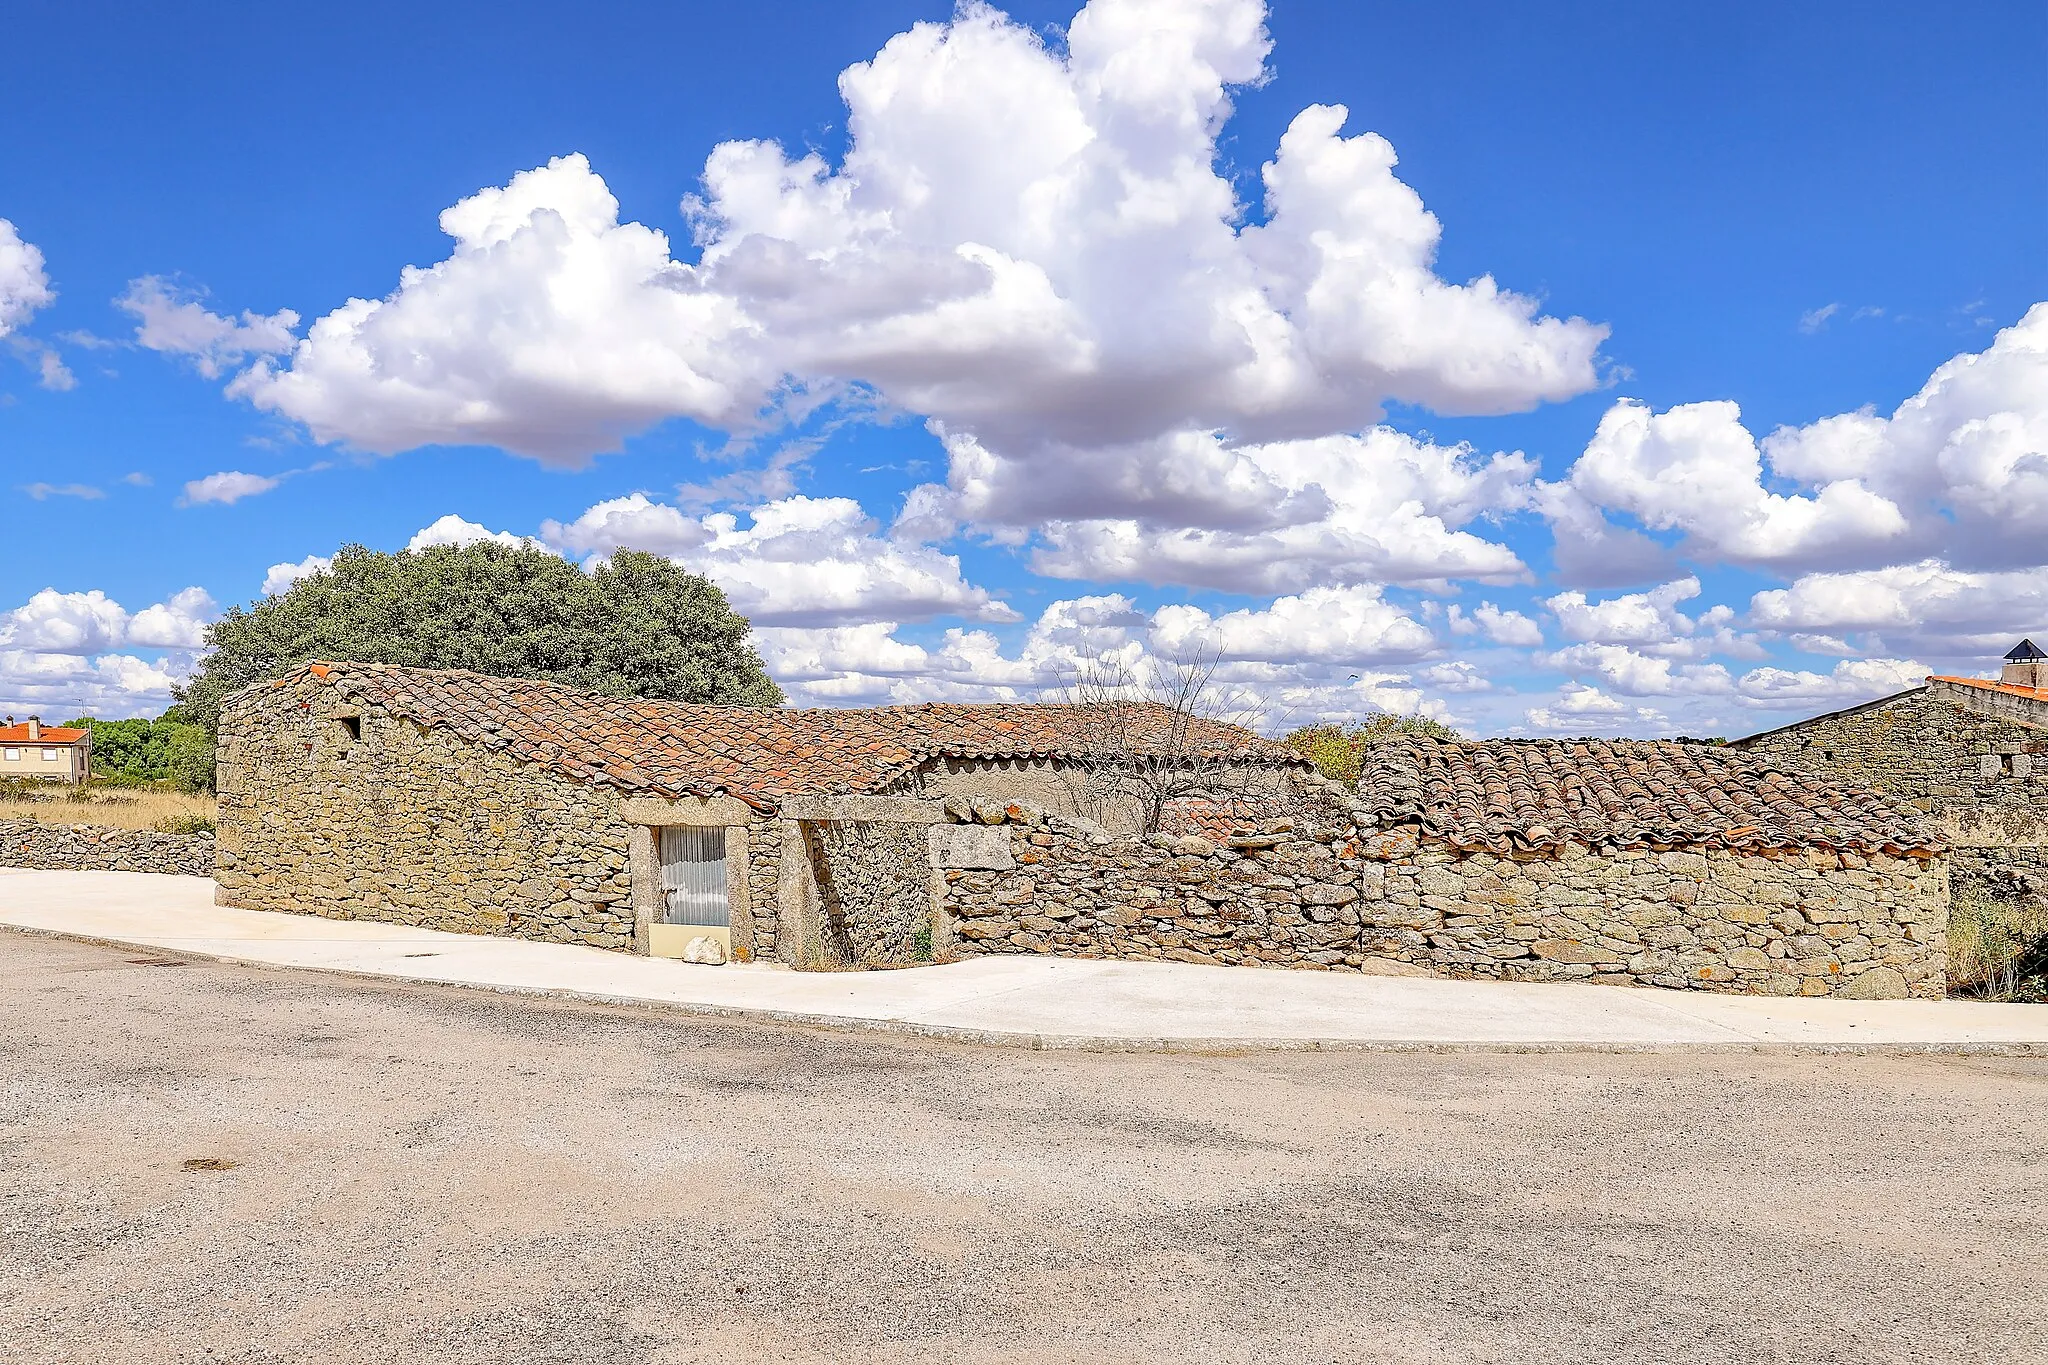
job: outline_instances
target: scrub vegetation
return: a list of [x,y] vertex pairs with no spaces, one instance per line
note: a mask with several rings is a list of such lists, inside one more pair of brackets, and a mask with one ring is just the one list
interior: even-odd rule
[[37,782],[0,782],[0,820],[33,820],[51,824],[87,825],[190,835],[215,828],[216,800],[209,792],[186,792],[173,789],[92,785],[80,788]]
[[84,717],[66,723],[91,730],[91,768],[95,785],[118,787],[164,787],[187,793],[211,791],[215,780],[213,743],[203,728],[166,718],[108,721]]
[[1416,735],[1452,741],[1464,738],[1458,731],[1424,715],[1383,713],[1349,729],[1335,724],[1318,724],[1299,728],[1286,735],[1284,742],[1315,764],[1323,776],[1349,784],[1357,781],[1367,754],[1375,747],[1404,736]]
[[2038,896],[2004,898],[1974,890],[1958,892],[1952,899],[1948,936],[1948,973],[1951,994],[2008,1002],[2048,1003],[2048,900]]

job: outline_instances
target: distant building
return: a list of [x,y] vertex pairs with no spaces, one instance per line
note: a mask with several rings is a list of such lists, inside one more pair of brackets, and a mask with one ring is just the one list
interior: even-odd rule
[[88,728],[45,727],[35,715],[18,725],[10,715],[0,727],[0,779],[24,779],[61,782],[72,785],[84,784],[90,777],[91,734]]
[[2028,639],[2005,654],[1999,679],[1935,675],[1916,688],[1734,741],[1732,747],[1750,752],[1777,767],[1822,776],[1836,782],[1885,792],[1930,815],[1953,848],[1952,867],[1959,888],[1993,882],[2009,871],[2048,876],[2048,655]]

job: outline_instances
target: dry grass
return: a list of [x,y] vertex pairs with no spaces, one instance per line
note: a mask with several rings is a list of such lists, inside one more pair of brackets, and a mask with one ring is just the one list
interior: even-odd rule
[[2036,898],[2006,900],[1971,892],[1958,894],[1952,902],[1947,944],[1951,992],[1993,1000],[2022,1001],[2039,1000],[2048,984],[2048,903]]
[[214,826],[217,809],[213,795],[142,789],[53,787],[47,794],[17,789],[0,792],[0,820],[35,820],[52,824],[104,826],[138,830],[162,829],[172,832],[189,832]]

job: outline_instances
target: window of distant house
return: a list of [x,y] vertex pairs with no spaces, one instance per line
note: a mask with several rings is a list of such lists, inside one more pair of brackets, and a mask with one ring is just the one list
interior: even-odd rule
[[48,762],[55,762],[59,760],[60,754],[60,749],[46,747],[42,749],[41,754],[43,761]]
[[19,761],[21,756],[19,749],[9,748],[4,751],[4,760],[11,762]]

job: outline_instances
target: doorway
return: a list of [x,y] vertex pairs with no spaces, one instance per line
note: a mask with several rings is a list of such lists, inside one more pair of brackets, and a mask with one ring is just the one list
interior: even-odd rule
[[721,826],[673,826],[659,829],[658,847],[660,902],[658,917],[649,925],[648,951],[651,957],[681,957],[690,939],[706,937],[716,938],[731,957],[731,913],[727,869],[727,829]]

